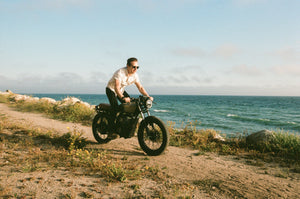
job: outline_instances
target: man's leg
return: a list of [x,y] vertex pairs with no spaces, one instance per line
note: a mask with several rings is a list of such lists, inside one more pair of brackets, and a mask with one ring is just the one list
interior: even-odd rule
[[110,125],[112,130],[113,128],[112,132],[109,133],[108,137],[112,139],[118,138],[117,137],[114,133],[116,129],[116,125],[115,127],[114,121],[118,111],[118,105],[117,98],[115,94],[115,93],[108,88],[106,88],[106,94],[110,103],[110,104],[112,108],[112,112],[110,120]]
[[114,112],[117,112],[118,108],[118,105],[117,98],[114,92],[108,88],[106,88],[106,94],[110,103],[110,105],[111,105]]

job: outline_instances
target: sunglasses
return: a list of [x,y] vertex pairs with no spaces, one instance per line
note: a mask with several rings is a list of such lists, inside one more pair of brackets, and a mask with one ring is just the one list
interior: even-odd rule
[[133,69],[139,69],[139,66],[132,66]]

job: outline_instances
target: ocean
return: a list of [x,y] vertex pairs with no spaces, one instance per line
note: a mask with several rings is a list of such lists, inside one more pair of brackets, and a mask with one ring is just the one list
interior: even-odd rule
[[[199,96],[177,95],[153,95],[155,103],[150,111],[151,115],[155,115],[161,119],[166,123],[170,121],[174,124],[176,128],[183,128],[192,121],[197,129],[214,129],[218,131],[222,134],[235,135],[238,133],[251,133],[265,129],[278,131],[282,130],[286,132],[294,133],[300,135],[300,97],[291,97],[235,96]],[[28,94],[37,97],[49,97],[57,100],[61,100],[69,96],[72,96],[90,104],[95,105],[102,103],[108,103],[107,95],[87,94]]]

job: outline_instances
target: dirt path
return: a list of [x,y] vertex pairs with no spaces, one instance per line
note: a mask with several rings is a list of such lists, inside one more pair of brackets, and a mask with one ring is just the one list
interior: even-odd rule
[[[282,168],[275,164],[265,163],[259,166],[254,166],[247,164],[247,160],[238,158],[233,156],[221,156],[211,153],[207,153],[203,155],[196,155],[197,151],[179,148],[170,146],[164,154],[156,157],[149,157],[150,164],[154,165],[158,165],[162,168],[165,168],[165,172],[173,179],[190,184],[201,187],[200,192],[198,188],[197,193],[193,193],[195,197],[200,198],[210,197],[217,198],[231,198],[235,197],[240,198],[299,198],[300,194],[300,177],[299,173],[289,173],[286,168]],[[4,104],[0,104],[0,113],[5,115],[11,119],[20,122],[29,123],[33,126],[41,128],[51,129],[61,133],[66,133],[67,128],[76,128],[84,132],[84,136],[95,143],[92,133],[91,128],[77,124],[64,122],[50,119],[44,117],[40,114],[16,112]],[[120,139],[114,140],[107,144],[97,146],[104,148],[111,152],[114,156],[118,156],[122,157],[126,155],[128,159],[134,161],[142,157],[146,158],[145,154],[141,151],[136,138],[129,139]],[[279,175],[284,172],[289,175]]]

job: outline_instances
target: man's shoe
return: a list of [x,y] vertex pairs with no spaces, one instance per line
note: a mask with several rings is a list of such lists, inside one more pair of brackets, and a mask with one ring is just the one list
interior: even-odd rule
[[118,134],[114,133],[109,133],[108,135],[108,139],[116,139],[120,136]]

